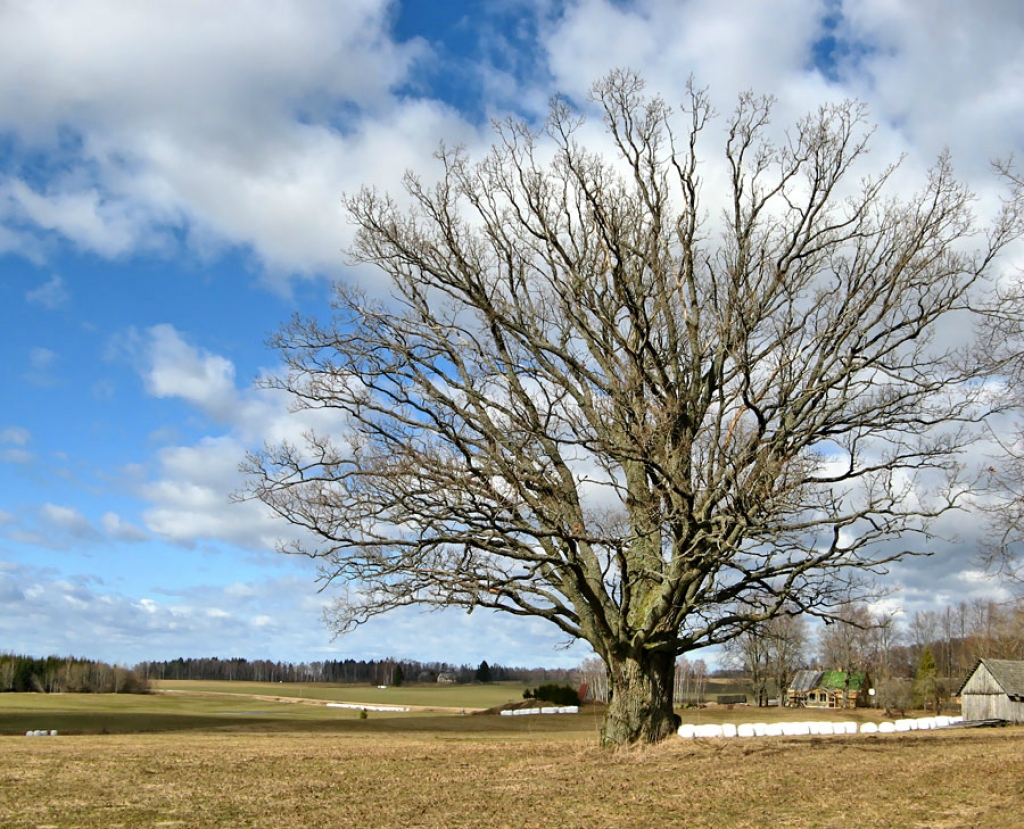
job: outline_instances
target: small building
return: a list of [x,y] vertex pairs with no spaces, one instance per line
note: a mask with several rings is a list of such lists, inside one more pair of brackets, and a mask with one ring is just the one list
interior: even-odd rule
[[978,661],[958,691],[961,698],[962,715],[965,721],[997,719],[1024,725],[1024,661],[992,659],[983,658]]
[[836,709],[853,708],[866,705],[869,679],[865,672],[833,670],[826,671],[802,670],[795,673],[787,693],[787,705],[795,707],[822,708]]

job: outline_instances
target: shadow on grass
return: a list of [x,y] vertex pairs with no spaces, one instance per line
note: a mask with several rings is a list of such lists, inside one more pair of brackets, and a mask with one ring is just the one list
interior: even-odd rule
[[23,735],[27,732],[42,729],[58,731],[58,735],[87,735],[182,732],[239,733],[333,733],[360,735],[373,734],[430,734],[452,738],[482,735],[578,734],[583,738],[596,731],[590,719],[549,716],[530,718],[534,722],[524,723],[525,719],[489,715],[443,716],[376,716],[372,713],[364,720],[357,716],[314,718],[244,712],[211,715],[180,713],[134,712],[105,712],[19,711],[0,713],[0,735]]

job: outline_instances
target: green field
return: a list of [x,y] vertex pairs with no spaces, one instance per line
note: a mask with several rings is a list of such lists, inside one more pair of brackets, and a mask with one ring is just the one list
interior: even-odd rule
[[[238,682],[167,682],[159,684],[153,693],[141,695],[41,694],[0,694],[0,735],[24,735],[28,730],[56,730],[63,735],[147,733],[173,731],[270,732],[398,733],[517,734],[569,733],[583,737],[596,734],[602,713],[593,707],[576,716],[505,717],[472,713],[512,702],[522,702],[523,685],[415,686],[382,690],[366,686],[285,685]],[[328,701],[370,705],[409,706],[415,709],[406,713],[370,712],[364,719],[359,710],[327,707]]]
[[385,705],[464,709],[487,709],[522,700],[526,684],[515,682],[465,685],[425,684],[414,684],[382,689],[373,686],[318,683],[193,682],[189,681],[162,681],[151,684],[154,690],[169,692],[179,691],[258,695],[299,699],[361,703],[372,705]]

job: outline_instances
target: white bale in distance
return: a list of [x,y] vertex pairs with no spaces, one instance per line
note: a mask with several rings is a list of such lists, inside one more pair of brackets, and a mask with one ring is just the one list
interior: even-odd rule
[[678,729],[677,732],[680,737],[687,739],[692,739],[694,736],[695,726],[692,724],[681,724]]
[[723,736],[723,729],[721,725],[717,724],[704,724],[695,726],[694,737],[701,738],[719,738]]
[[959,723],[963,722],[963,716],[954,716],[949,718],[949,723],[950,725]]
[[737,736],[743,738],[748,738],[757,736],[754,724],[744,724],[737,725]]
[[918,730],[930,730],[936,727],[935,717],[923,717],[917,719]]
[[836,733],[834,723],[822,721],[822,722],[813,723],[816,730],[811,732],[819,735],[828,736],[834,735]]
[[736,725],[731,723],[722,724],[722,737],[735,738],[738,734],[738,729]]
[[895,731],[900,732],[906,732],[911,730],[910,724],[909,720],[905,719],[899,719],[892,724]]
[[783,723],[771,723],[766,725],[765,736],[782,736],[784,733]]
[[894,723],[890,722],[883,722],[878,725],[878,733],[893,733],[897,730]]
[[858,722],[850,721],[840,722],[835,724],[835,734],[857,734],[859,730]]
[[950,724],[951,718],[948,716],[940,715],[935,717],[935,728],[941,728],[946,727]]
[[754,723],[752,727],[754,730],[755,736],[762,737],[767,736],[768,732],[768,725],[765,723]]
[[860,733],[865,734],[871,734],[878,733],[879,729],[878,725],[872,722],[865,722],[860,727]]
[[54,737],[58,736],[58,731],[56,730],[51,730],[49,734],[49,736]]

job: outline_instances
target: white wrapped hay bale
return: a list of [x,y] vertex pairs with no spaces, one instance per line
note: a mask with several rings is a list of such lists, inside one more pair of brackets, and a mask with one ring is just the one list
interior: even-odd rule
[[930,730],[936,727],[936,717],[923,717],[917,719],[918,730]]
[[910,721],[907,719],[899,719],[892,724],[896,732],[906,732],[911,730]]
[[737,726],[737,736],[741,738],[751,738],[757,736],[754,725],[745,723]]
[[942,728],[947,727],[950,723],[952,719],[948,716],[940,715],[935,717],[935,728]]
[[768,736],[768,725],[765,723],[754,723],[752,727],[753,727],[755,736],[760,737]]
[[695,726],[692,724],[681,724],[678,729],[677,732],[679,736],[685,739],[692,739],[695,735]]
[[865,734],[874,734],[879,732],[879,728],[878,725],[872,722],[865,722],[860,727],[860,733]]
[[738,734],[738,729],[736,725],[731,723],[722,724],[722,736],[728,738],[735,738]]
[[893,722],[883,722],[878,725],[878,733],[895,733],[897,729]]
[[723,727],[719,724],[703,724],[695,727],[694,733],[694,737],[701,738],[721,738],[723,735]]
[[771,724],[766,724],[765,735],[771,737],[784,735],[783,723],[769,723]]

